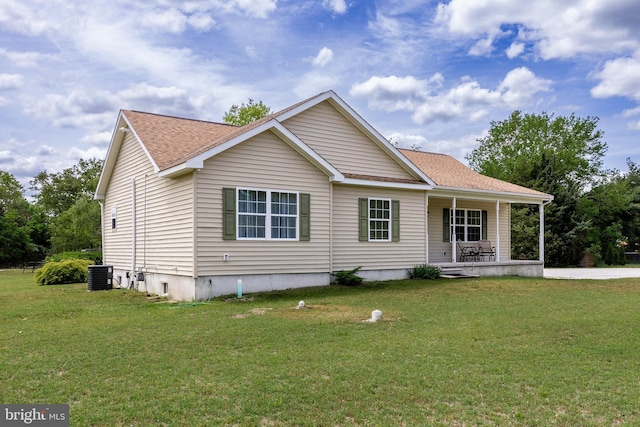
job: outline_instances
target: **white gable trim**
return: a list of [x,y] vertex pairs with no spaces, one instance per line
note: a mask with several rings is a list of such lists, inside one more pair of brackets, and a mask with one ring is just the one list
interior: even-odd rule
[[409,172],[415,176],[423,180],[430,185],[435,185],[435,182],[399,152],[397,148],[394,146],[334,92],[330,90],[310,99],[302,104],[278,116],[277,119],[282,122],[326,100],[346,118],[364,133],[388,155]]
[[152,165],[156,174],[159,170],[159,168],[136,132],[122,110],[120,110],[118,117],[106,155],[98,184],[94,195],[94,199],[99,200],[104,200],[107,185],[111,178],[116,161],[127,132],[132,132],[138,144],[145,154],[147,158]]
[[188,160],[184,163],[162,171],[158,173],[158,177],[174,177],[195,170],[203,168],[205,161],[245,141],[266,131],[270,131],[274,133],[295,150],[322,171],[329,176],[330,182],[342,182],[346,178],[338,170],[287,129],[277,119],[273,119],[265,123],[239,135],[211,149]]

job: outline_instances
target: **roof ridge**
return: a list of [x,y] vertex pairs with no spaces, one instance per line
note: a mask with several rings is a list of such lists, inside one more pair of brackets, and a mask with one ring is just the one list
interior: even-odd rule
[[127,112],[149,115],[171,119],[182,120],[197,122],[217,125],[226,126],[237,128],[240,128],[244,126],[240,126],[226,123],[194,118],[177,116],[173,115],[157,113],[144,111],[136,110],[123,109],[122,111],[126,113]]

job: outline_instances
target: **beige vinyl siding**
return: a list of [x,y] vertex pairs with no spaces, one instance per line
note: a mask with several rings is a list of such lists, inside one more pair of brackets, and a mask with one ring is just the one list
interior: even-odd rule
[[283,124],[305,143],[318,153],[341,172],[346,173],[380,176],[392,178],[410,179],[414,178],[354,125],[337,111],[334,107],[325,101],[287,120]]
[[[429,263],[446,262],[451,262],[452,246],[451,242],[443,242],[443,208],[452,208],[452,199],[446,198],[429,197]],[[491,241],[492,245],[496,246],[497,238],[495,201],[490,201],[486,202],[471,200],[457,199],[456,204],[456,209],[475,209],[487,211],[487,239]],[[508,218],[503,220],[504,215],[503,211],[508,210],[508,204],[500,204],[501,213],[500,224],[501,229],[500,242],[500,256],[502,260],[508,259],[509,248],[507,245],[505,254],[505,244],[509,244],[508,232],[505,238],[505,228],[509,230]],[[456,251],[459,256],[459,248],[456,247]]]
[[[329,272],[330,185],[327,176],[271,132],[264,132],[206,161],[203,169],[197,173],[197,211],[198,215],[197,232],[198,276],[215,275],[234,275]],[[311,194],[311,238],[309,242],[276,240],[222,240],[222,191],[224,187],[287,191]],[[223,261],[224,254],[228,254],[228,261]]]
[[[425,202],[424,192],[418,191],[380,189],[364,187],[340,185],[334,185],[334,216],[333,220],[334,240],[333,263],[334,271],[349,269],[361,266],[363,270],[394,269],[408,268],[425,262]],[[358,240],[358,202],[359,198],[380,198],[396,200],[400,201],[400,242],[362,242]]]
[[[158,178],[154,172],[151,163],[131,133],[127,133],[126,138],[121,147],[111,180],[106,192],[104,213],[105,229],[105,262],[119,269],[130,269],[132,265],[133,242],[132,237],[132,205],[133,201],[132,186],[132,179],[135,180],[136,246],[136,269],[146,266],[146,270],[155,273],[177,274],[190,276],[193,272],[193,228],[192,175],[188,174],[174,179]],[[111,230],[111,206],[117,205],[117,230]]]

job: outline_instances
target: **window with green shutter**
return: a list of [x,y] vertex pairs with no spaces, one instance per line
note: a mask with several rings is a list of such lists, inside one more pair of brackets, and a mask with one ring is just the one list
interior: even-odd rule
[[359,198],[359,241],[392,241],[396,242],[400,240],[400,204],[398,200],[370,198]]
[[311,236],[310,223],[310,194],[306,193],[288,192],[271,190],[236,188],[223,188],[223,240],[229,240],[250,239],[255,240],[292,240],[309,241]]

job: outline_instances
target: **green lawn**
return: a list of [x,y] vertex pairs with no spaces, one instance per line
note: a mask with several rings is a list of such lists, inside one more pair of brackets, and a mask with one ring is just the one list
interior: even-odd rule
[[[496,278],[372,283],[357,288],[333,287],[254,295],[252,301],[218,300],[205,303],[160,304],[132,291],[119,290],[88,292],[86,284],[35,286],[32,274],[19,270],[0,272],[0,403],[70,403],[71,425],[78,426],[219,426],[345,426],[456,425],[589,426],[640,425],[640,279],[605,281],[570,281],[523,278]],[[383,311],[383,320],[376,323],[364,322],[375,308]],[[293,309],[302,298],[310,308]]]

